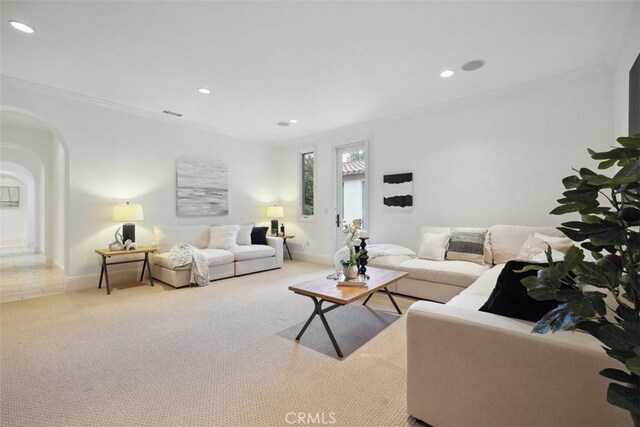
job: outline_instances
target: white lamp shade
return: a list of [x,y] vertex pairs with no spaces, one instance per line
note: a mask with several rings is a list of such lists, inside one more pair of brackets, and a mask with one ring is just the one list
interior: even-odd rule
[[267,208],[267,217],[272,218],[283,218],[284,216],[283,206],[270,206],[268,207]]
[[139,221],[144,220],[143,212],[141,204],[132,203],[128,203],[115,205],[113,209],[113,222],[122,222]]

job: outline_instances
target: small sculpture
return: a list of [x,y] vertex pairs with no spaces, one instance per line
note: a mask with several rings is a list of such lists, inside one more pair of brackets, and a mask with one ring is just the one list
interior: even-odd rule
[[119,227],[114,234],[115,240],[109,244],[109,249],[112,250],[124,250],[125,246],[122,242],[123,235],[120,231],[122,227]]

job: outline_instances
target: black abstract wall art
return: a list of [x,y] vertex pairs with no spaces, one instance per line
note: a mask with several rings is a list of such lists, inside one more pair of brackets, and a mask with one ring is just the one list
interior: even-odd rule
[[383,176],[383,200],[384,206],[391,209],[404,210],[412,209],[413,205],[413,173],[400,173],[396,174],[388,174]]

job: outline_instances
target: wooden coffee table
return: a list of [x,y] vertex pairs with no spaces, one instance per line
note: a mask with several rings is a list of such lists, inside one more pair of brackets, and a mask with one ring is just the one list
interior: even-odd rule
[[[312,299],[314,303],[314,310],[296,338],[298,342],[315,316],[319,316],[339,357],[344,357],[325,317],[325,313],[341,306],[347,305],[366,297],[363,305],[367,304],[373,294],[379,290],[384,291],[392,302],[398,314],[403,314],[389,291],[388,286],[407,276],[409,273],[375,268],[367,268],[367,273],[369,277],[367,281],[367,287],[359,287],[337,286],[338,280],[320,278],[300,283],[289,287],[289,290]],[[334,304],[322,309],[323,302],[329,302]]]

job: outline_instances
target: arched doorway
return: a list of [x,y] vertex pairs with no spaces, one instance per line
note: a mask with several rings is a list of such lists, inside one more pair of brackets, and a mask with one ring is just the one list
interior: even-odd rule
[[[0,300],[6,301],[65,292],[64,270],[68,260],[68,249],[67,245],[68,155],[66,145],[58,132],[41,119],[25,111],[2,106],[0,110],[0,125],[2,132],[0,143],[0,177],[10,183],[13,178],[19,187],[22,181],[22,199],[15,204],[26,207],[26,239],[4,239],[0,235]],[[21,225],[17,214],[7,206],[0,206],[0,230],[9,230],[13,224]],[[13,189],[14,194],[19,192]]]

